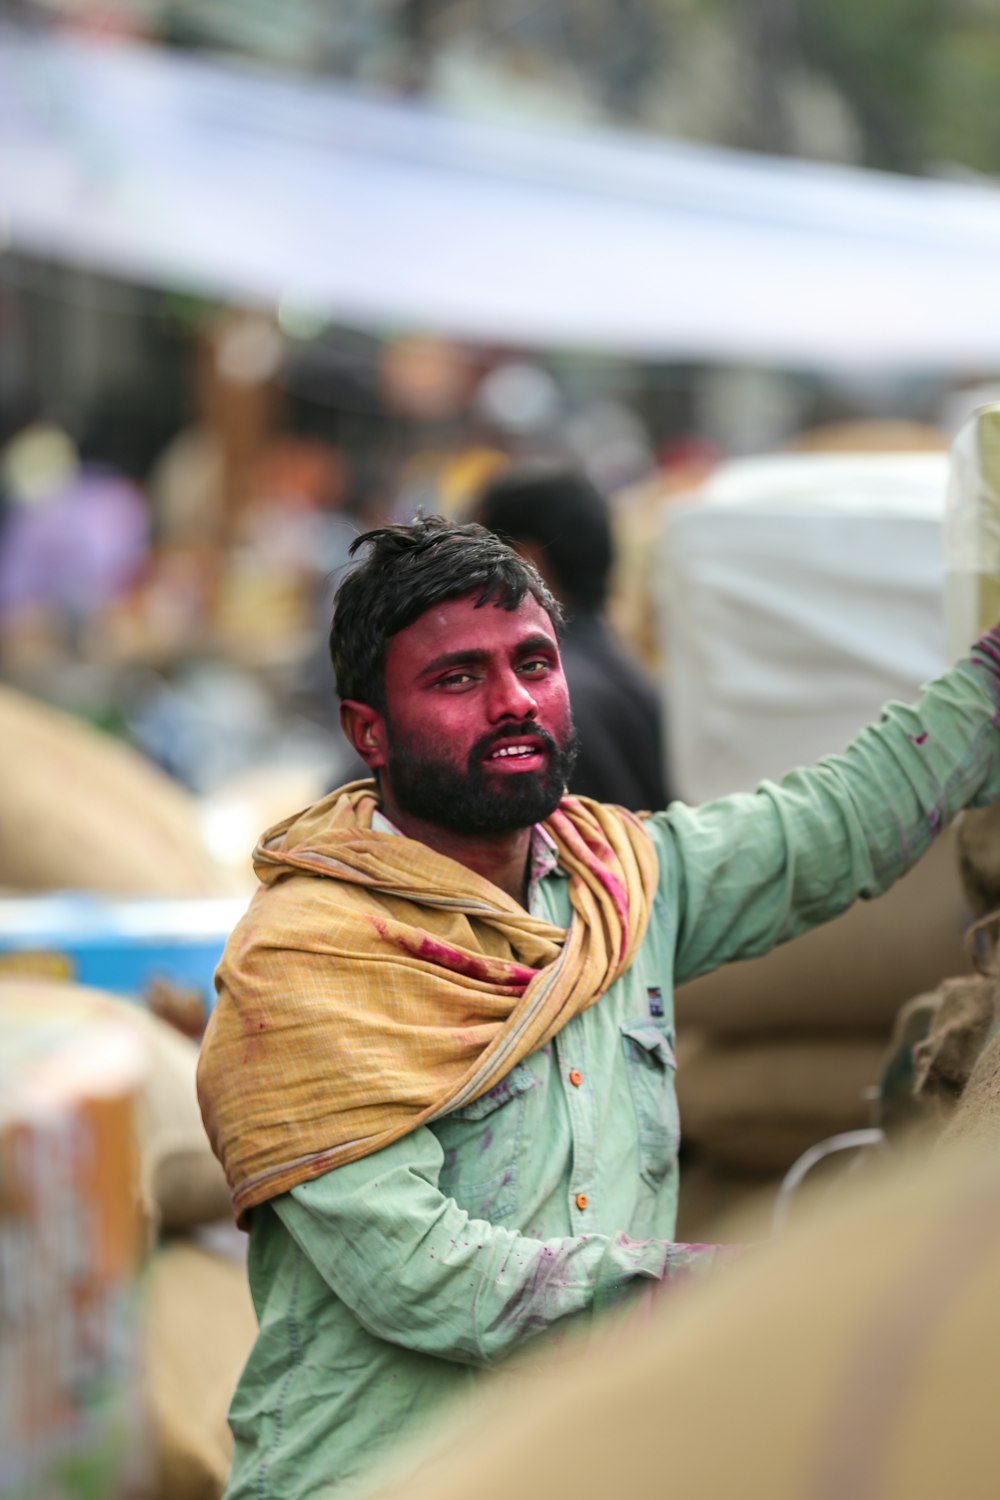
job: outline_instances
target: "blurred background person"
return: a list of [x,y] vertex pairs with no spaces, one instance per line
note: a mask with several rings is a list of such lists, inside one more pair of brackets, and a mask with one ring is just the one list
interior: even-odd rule
[[92,653],[94,635],[104,614],[127,592],[145,564],[150,542],[150,518],[145,496],[133,482],[109,463],[86,460],[69,434],[53,421],[39,417],[18,428],[0,450],[0,672],[11,680],[56,674],[64,665],[71,672]]
[[661,701],[644,669],[612,631],[603,616],[614,559],[614,545],[608,503],[594,484],[583,474],[571,468],[531,465],[504,470],[485,485],[472,507],[472,517],[507,541],[536,567],[568,616],[560,648],[581,747],[569,791],[636,810],[663,808],[671,800],[665,770]]

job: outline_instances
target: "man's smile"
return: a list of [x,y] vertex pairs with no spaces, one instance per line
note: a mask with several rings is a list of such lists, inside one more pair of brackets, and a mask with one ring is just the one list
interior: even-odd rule
[[550,748],[554,748],[554,743],[545,731],[538,730],[527,733],[523,731],[515,735],[505,735],[484,756],[485,764],[495,765],[502,762],[506,768],[522,770],[537,769],[548,759]]
[[491,759],[495,759],[503,757],[520,757],[533,755],[539,753],[536,747],[528,745],[517,745],[515,746],[500,747],[493,752]]

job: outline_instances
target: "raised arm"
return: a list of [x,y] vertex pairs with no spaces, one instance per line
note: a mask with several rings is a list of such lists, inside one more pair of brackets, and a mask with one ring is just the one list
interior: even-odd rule
[[914,705],[889,704],[878,723],[865,729],[845,752],[747,793],[724,798],[695,809],[677,805],[648,821],[659,845],[665,897],[678,923],[675,978],[679,984],[733,959],[756,956],[840,913],[856,899],[878,896],[918,861],[938,832],[963,808],[1000,800],[1000,629],[980,640],[970,657],[927,687]]

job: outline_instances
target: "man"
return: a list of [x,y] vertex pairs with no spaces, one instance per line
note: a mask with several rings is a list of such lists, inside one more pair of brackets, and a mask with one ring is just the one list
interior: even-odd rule
[[503,472],[486,484],[474,506],[474,518],[507,541],[533,564],[567,615],[560,641],[561,664],[569,688],[580,749],[568,783],[570,793],[612,802],[635,810],[664,808],[670,799],[664,772],[665,760],[659,698],[645,671],[614,635],[604,617],[614,556],[613,535],[607,502],[588,478],[577,470],[539,466],[520,466]]
[[261,1330],[230,1409],[235,1448],[227,1498],[268,1495],[286,1500],[348,1492],[405,1430],[535,1335],[585,1327],[598,1312],[660,1282],[711,1268],[717,1249],[673,1243],[677,1189],[672,987],[734,958],[756,955],[885,888],[917,860],[944,822],[966,804],[1000,799],[1000,643],[991,635],[909,709],[895,704],[840,757],[698,810],[677,804],[642,821],[621,809],[562,796],[575,742],[558,646],[559,610],[536,572],[485,530],[430,518],[361,537],[367,556],[339,590],[331,636],[344,729],[374,778],[345,788],[265,834],[255,855],[262,886],[227,947],[198,1073],[203,1115],[250,1236],[248,1270]]

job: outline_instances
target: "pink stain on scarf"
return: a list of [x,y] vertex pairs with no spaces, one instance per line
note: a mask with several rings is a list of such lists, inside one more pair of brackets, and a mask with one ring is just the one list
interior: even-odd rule
[[629,931],[629,913],[626,885],[604,862],[614,860],[614,853],[606,843],[592,844],[580,835],[566,815],[560,808],[549,819],[550,824],[558,826],[561,837],[602,886],[610,898],[621,926],[619,963],[627,950]]
[[[423,959],[464,977],[495,985],[505,992],[522,993],[536,976],[537,971],[527,966],[502,960],[491,962],[463,951],[425,933],[418,933],[415,940],[403,932],[390,932],[387,920],[372,914],[369,919],[381,937],[415,957]],[[506,982],[498,982],[495,976],[497,962],[503,964]]]

